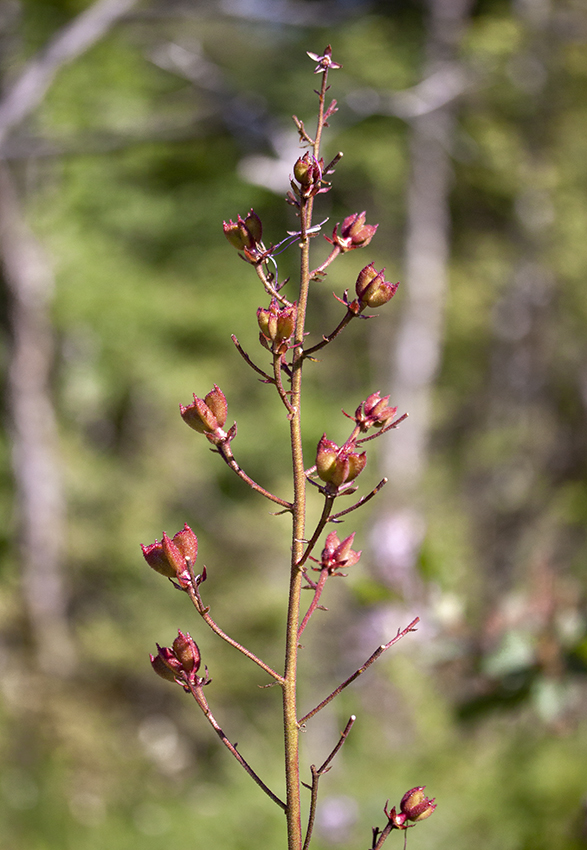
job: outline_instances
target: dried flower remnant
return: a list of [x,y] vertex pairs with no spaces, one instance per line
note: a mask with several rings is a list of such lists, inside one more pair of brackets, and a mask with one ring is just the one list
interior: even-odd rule
[[338,247],[341,253],[360,248],[365,247],[370,243],[377,230],[379,225],[371,225],[365,224],[365,210],[361,213],[355,213],[348,216],[343,220],[340,235],[338,232],[339,222],[335,226],[332,234],[332,238],[326,237],[327,241]]
[[389,407],[388,403],[390,396],[380,397],[380,392],[378,391],[371,395],[357,407],[354,416],[355,421],[361,432],[367,432],[371,427],[380,428],[387,424],[397,414],[397,407]]
[[330,575],[344,575],[337,570],[355,565],[360,560],[361,552],[356,551],[351,548],[354,541],[355,533],[351,534],[341,542],[336,532],[333,531],[327,536],[324,548],[321,555],[320,568],[326,569]]

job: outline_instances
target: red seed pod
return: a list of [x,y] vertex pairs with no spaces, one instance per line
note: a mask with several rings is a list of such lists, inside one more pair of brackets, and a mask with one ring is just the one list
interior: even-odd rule
[[191,579],[187,563],[188,559],[192,567],[196,560],[198,549],[197,537],[186,523],[183,530],[178,532],[171,540],[164,531],[161,543],[156,540],[154,543],[146,546],[141,544],[143,555],[149,566],[157,572],[169,578],[176,579],[183,588]]
[[321,184],[324,164],[324,159],[319,160],[307,151],[302,157],[298,159],[294,165],[294,177],[300,185],[305,191],[304,194],[314,194]]
[[375,268],[373,262],[361,270],[358,276],[355,287],[357,296],[362,307],[369,306],[367,307],[375,308],[388,302],[393,296],[397,290],[399,283],[392,284],[384,279],[385,268],[378,272]]
[[180,414],[188,425],[199,433],[219,433],[219,437],[224,433],[221,429],[225,423],[227,415],[227,404],[226,399],[220,388],[215,385],[213,389],[203,400],[195,395],[193,403],[186,406],[180,405]]
[[418,786],[405,793],[400,804],[400,808],[403,814],[405,814],[407,819],[413,822],[421,821],[429,817],[433,813],[437,806],[434,799],[427,798],[423,793],[425,786]]
[[162,659],[159,655],[150,655],[151,664],[155,673],[166,680],[174,682],[176,679],[176,674]]
[[270,350],[277,351],[282,344],[290,339],[295,329],[297,313],[297,307],[296,303],[281,308],[277,299],[273,297],[269,308],[257,308],[257,318],[261,333],[261,343]]
[[356,408],[354,419],[362,432],[366,432],[372,427],[378,428],[383,426],[397,414],[397,407],[389,407],[387,403],[390,397],[389,395],[381,399],[379,391],[372,394]]
[[178,636],[173,643],[173,650],[176,657],[179,661],[183,670],[193,678],[197,672],[200,666],[201,658],[198,646],[188,633],[184,634],[178,630]]
[[316,466],[319,477],[328,484],[331,491],[337,489],[356,478],[366,465],[366,452],[358,453],[353,450],[355,444],[346,444],[341,447],[326,438],[325,433],[317,446]]
[[238,250],[252,250],[262,240],[262,224],[258,215],[251,209],[245,219],[238,215],[236,223],[231,220],[228,223],[224,221],[223,226],[224,233],[229,242]]

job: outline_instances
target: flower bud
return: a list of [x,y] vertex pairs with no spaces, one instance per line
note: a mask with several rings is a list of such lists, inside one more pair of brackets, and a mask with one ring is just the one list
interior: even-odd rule
[[419,786],[412,789],[404,794],[399,807],[408,820],[415,822],[423,820],[427,818],[433,813],[437,806],[434,799],[427,798],[423,793],[425,786]]
[[192,428],[200,433],[217,433],[224,434],[221,430],[226,421],[227,413],[227,403],[224,395],[216,384],[213,389],[204,399],[199,398],[194,394],[194,402],[187,406],[180,405],[180,413],[185,422]]
[[362,307],[368,306],[374,308],[382,305],[388,302],[393,296],[397,290],[399,283],[392,284],[384,280],[384,276],[385,268],[378,272],[375,268],[373,262],[361,270],[358,276],[355,289],[360,303]]

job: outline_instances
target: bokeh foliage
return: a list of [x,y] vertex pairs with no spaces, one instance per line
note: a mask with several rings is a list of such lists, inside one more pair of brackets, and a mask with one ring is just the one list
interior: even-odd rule
[[[210,569],[205,595],[221,625],[279,667],[288,544],[285,519],[272,516],[181,422],[176,407],[220,384],[240,428],[234,452],[250,474],[281,494],[287,486],[287,429],[281,410],[232,349],[231,332],[249,352],[257,352],[256,308],[265,301],[255,277],[225,242],[220,222],[255,207],[272,242],[296,223],[281,194],[245,181],[241,161],[254,154],[273,156],[269,140],[295,113],[309,121],[314,107],[312,68],[304,53],[330,43],[345,68],[331,78],[340,104],[326,152],[345,151],[332,192],[321,200],[320,215],[335,221],[361,208],[381,227],[367,257],[344,256],[315,294],[314,335],[333,328],[339,312],[330,291],[352,287],[357,271],[371,259],[401,280],[409,127],[397,117],[359,114],[350,107],[355,91],[404,89],[419,82],[426,22],[419,3],[331,3],[314,25],[298,26],[221,12],[215,4],[141,8],[60,74],[27,131],[51,142],[51,153],[13,161],[33,228],[53,261],[57,285],[52,314],[59,353],[53,382],[68,510],[66,573],[79,662],[73,679],[33,665],[19,586],[8,440],[3,436],[0,462],[1,566],[0,846],[13,850],[223,847],[232,850],[284,844],[282,817],[217,746],[186,696],[152,675],[147,656],[156,641],[167,645],[178,627],[196,634],[212,677],[209,698],[226,728],[273,786],[280,785],[280,696],[248,664],[202,630],[184,600],[143,564],[138,546],[190,522],[200,539],[200,558]],[[522,4],[486,0],[475,5],[460,51],[474,83],[462,98],[453,160],[452,251],[442,367],[435,390],[435,424],[423,497],[429,527],[418,565],[429,587],[422,638],[389,655],[307,732],[307,763],[327,754],[350,712],[360,717],[335,768],[323,782],[325,822],[340,848],[366,846],[386,798],[396,803],[407,788],[424,782],[440,804],[433,818],[409,834],[410,847],[538,850],[586,847],[583,805],[587,756],[585,574],[587,504],[585,331],[587,302],[586,15],[572,0],[556,3],[547,27]],[[395,593],[370,570],[367,514],[357,520],[365,554],[347,584],[335,587],[308,634],[301,701],[309,703],[368,656],[378,641],[375,622],[393,633],[408,618]],[[367,393],[386,386],[381,345],[401,321],[400,293],[380,319],[351,328],[343,344],[331,346],[307,380],[308,456],[325,428],[335,441],[347,431],[339,409],[352,410]],[[86,3],[26,0],[19,26],[18,61],[24,61]],[[160,66],[172,47],[208,63],[195,83]],[[295,274],[294,253],[280,262],[280,273]],[[9,364],[9,334],[3,325],[2,364]],[[324,826],[316,848],[330,846]],[[320,12],[321,2],[296,4]]]

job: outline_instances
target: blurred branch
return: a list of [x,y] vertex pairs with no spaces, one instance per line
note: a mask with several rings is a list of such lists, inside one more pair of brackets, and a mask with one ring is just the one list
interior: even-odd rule
[[137,0],[99,0],[61,29],[37,55],[31,59],[0,101],[0,155],[8,133],[19,124],[39,106],[59,69],[85,52],[93,45],[125,14],[136,4]]
[[364,117],[375,114],[396,116],[408,121],[429,114],[450,104],[478,83],[461,63],[447,61],[416,85],[405,90],[392,93],[378,91],[374,89],[357,89],[347,97],[348,104],[354,111]]

